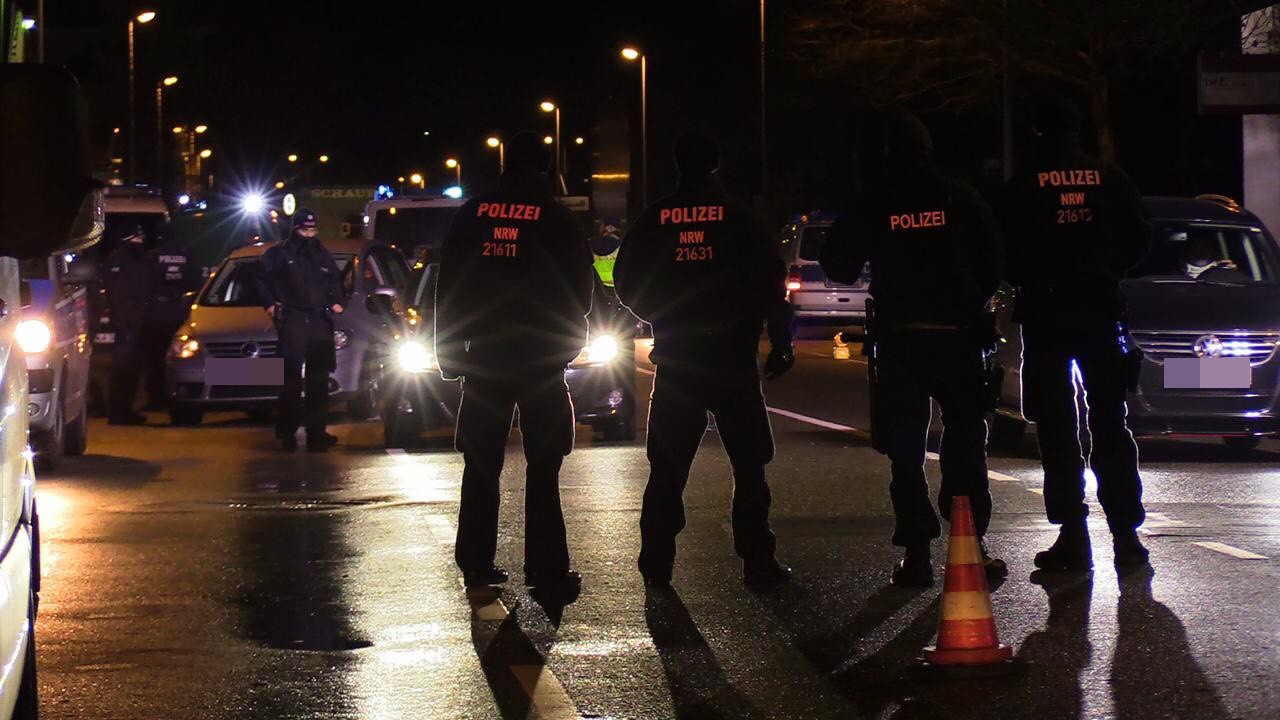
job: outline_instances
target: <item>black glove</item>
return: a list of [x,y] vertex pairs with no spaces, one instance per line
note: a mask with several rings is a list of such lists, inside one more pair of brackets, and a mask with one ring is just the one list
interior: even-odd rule
[[795,363],[793,348],[789,345],[773,348],[767,358],[764,367],[765,377],[769,380],[777,379],[791,369]]

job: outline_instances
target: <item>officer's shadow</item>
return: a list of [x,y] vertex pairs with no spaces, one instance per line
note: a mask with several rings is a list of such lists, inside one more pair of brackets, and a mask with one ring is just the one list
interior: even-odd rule
[[[467,596],[472,612],[471,630],[473,645],[501,716],[505,720],[524,720],[529,716],[535,689],[539,686],[546,662],[556,639],[554,632],[534,641],[518,621],[523,608],[517,603],[507,610],[501,600],[501,591],[489,588],[467,590]],[[544,610],[553,629],[558,629],[565,606],[576,600],[576,596],[557,595],[553,596],[535,596],[534,600]]]
[[681,720],[726,720],[761,716],[752,704],[729,683],[719,663],[678,594],[673,588],[646,588],[645,614],[650,633],[666,674],[676,719]]

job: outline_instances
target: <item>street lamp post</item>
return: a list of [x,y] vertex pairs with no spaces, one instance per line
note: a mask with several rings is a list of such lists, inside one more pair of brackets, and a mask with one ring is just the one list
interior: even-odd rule
[[135,23],[146,24],[155,19],[157,13],[150,11],[139,13],[128,21],[128,65],[129,75],[128,84],[129,106],[128,110],[129,128],[129,182],[134,182],[136,178],[136,76],[135,49]]
[[163,188],[165,184],[164,144],[163,139],[163,88],[174,86],[178,81],[178,76],[167,76],[157,83],[155,92],[156,104],[156,172],[155,181],[157,185]]
[[541,103],[539,107],[544,112],[554,114],[554,151],[555,159],[554,163],[556,183],[562,195],[567,195],[567,190],[562,173],[561,148],[561,115],[559,106],[548,100]]
[[648,179],[647,168],[647,59],[644,53],[633,47],[625,47],[621,52],[623,58],[629,61],[640,61],[641,109],[641,159],[640,204],[642,208],[647,207],[647,183]]
[[456,183],[460,188],[462,184],[461,178],[462,164],[455,158],[449,157],[445,162],[446,167],[455,170],[456,178]]
[[487,139],[486,144],[491,148],[497,149],[499,154],[499,167],[500,173],[505,171],[505,144],[501,139],[495,136],[492,136]]

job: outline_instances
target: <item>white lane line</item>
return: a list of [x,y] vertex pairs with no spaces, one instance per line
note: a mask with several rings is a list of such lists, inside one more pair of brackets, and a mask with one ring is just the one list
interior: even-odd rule
[[433,514],[426,517],[428,528],[435,540],[442,546],[451,547],[456,543],[456,530],[448,518],[443,515]]
[[1251,560],[1264,560],[1268,559],[1266,556],[1260,555],[1228,545],[1222,543],[1206,541],[1198,541],[1193,543],[1195,545],[1240,559]]
[[1030,492],[1041,496],[1045,495],[1043,489],[1039,488],[1026,488]]
[[544,666],[536,665],[514,665],[510,669],[530,697],[539,717],[545,720],[558,720],[562,718],[581,718],[581,714],[556,676]]
[[496,590],[488,587],[467,589],[463,578],[458,578],[459,585],[464,588],[469,603],[476,619],[481,621],[498,622],[504,621],[508,617],[509,612]]
[[387,448],[385,450],[386,454],[398,460],[407,457],[407,454],[405,450],[400,448]]
[[778,415],[822,428],[852,434],[859,437],[869,437],[868,433],[855,427],[832,422],[777,408],[771,407],[767,407],[768,411]]

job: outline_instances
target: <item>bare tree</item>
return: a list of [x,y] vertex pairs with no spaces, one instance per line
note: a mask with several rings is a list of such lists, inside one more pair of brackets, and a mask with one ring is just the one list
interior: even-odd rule
[[1111,115],[1111,94],[1118,83],[1140,79],[1160,66],[1202,49],[1239,49],[1242,15],[1262,3],[1239,0],[895,0],[825,0],[815,9],[794,14],[791,37],[794,55],[815,74],[842,76],[873,105],[903,103],[924,108],[966,107],[996,101],[1005,66],[1028,85],[1051,83],[1087,98],[1101,155],[1112,160],[1116,154]]

